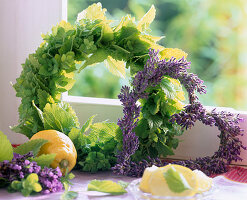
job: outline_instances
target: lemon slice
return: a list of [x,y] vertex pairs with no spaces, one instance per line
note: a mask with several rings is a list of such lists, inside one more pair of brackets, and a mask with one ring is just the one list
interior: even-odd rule
[[214,180],[203,173],[204,172],[197,170],[192,171],[195,173],[198,181],[198,193],[206,192],[207,191],[212,187],[212,181]]
[[[171,164],[164,167],[159,168],[152,173],[151,174],[149,180],[149,185],[150,191],[152,195],[163,196],[194,196],[198,190],[198,183],[196,174],[191,170],[188,168],[179,165],[175,165]],[[176,193],[172,191],[171,191],[168,185],[164,176],[164,173],[171,168],[177,172],[178,172],[184,184],[188,189],[183,191],[184,192]]]
[[154,166],[146,168],[143,175],[140,183],[139,188],[144,192],[150,193],[151,192],[149,186],[149,180],[151,175],[155,170],[159,169],[159,168],[153,165]]

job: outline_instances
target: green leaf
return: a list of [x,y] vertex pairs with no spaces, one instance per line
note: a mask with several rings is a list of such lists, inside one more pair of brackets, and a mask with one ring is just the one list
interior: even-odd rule
[[74,144],[77,150],[78,147],[79,148],[80,145],[78,139],[80,133],[80,129],[76,128],[72,128],[68,135],[70,139],[71,139]]
[[105,61],[105,65],[112,74],[118,76],[122,78],[125,78],[126,73],[125,70],[125,62],[123,61],[116,60],[114,59],[110,56],[109,55]]
[[13,150],[12,146],[10,142],[7,138],[7,137],[4,133],[0,131],[0,139],[1,143],[0,148],[0,162],[5,161],[3,160],[7,160],[11,161],[13,157]]
[[156,143],[156,148],[159,153],[159,155],[163,155],[165,157],[168,155],[174,155],[174,153],[171,148],[172,147],[170,147],[164,142],[160,140]]
[[93,134],[95,135],[102,140],[102,139],[104,140],[109,139],[116,136],[117,128],[118,130],[118,125],[112,122],[98,122],[100,123],[96,123],[91,126],[91,130],[92,128],[90,135]]
[[61,106],[60,108],[60,104],[46,104],[46,105],[43,112],[44,122],[44,128],[47,129],[54,129],[62,132],[66,134],[68,134],[72,128],[77,126],[76,122],[74,118],[73,113],[69,112]]
[[16,191],[20,191],[22,188],[22,182],[20,181],[14,180],[16,181],[12,181],[10,187],[14,189]]
[[72,191],[68,191],[66,190],[62,195],[60,198],[62,200],[72,200],[77,198],[78,196],[78,192]]
[[160,127],[163,123],[163,121],[162,117],[160,117],[156,115],[150,115],[147,119],[150,130],[153,131]]
[[42,168],[46,166],[46,167],[50,167],[51,162],[52,163],[56,156],[56,154],[43,154],[38,157],[36,157],[32,160],[36,162],[37,162],[38,165],[42,167]]
[[70,179],[70,180],[75,178],[75,176],[72,172],[68,174],[68,179]]
[[91,152],[93,151],[89,152],[87,157],[86,158],[84,162],[79,162],[79,165],[82,166],[82,170],[84,171],[91,172],[104,171],[110,169],[111,165],[110,162],[103,153],[99,152]]
[[191,189],[191,188],[182,174],[178,172],[173,168],[171,168],[164,172],[164,177],[168,185],[169,189],[173,192],[178,193],[182,193],[183,191]]
[[139,22],[137,26],[138,30],[141,32],[145,31],[149,26],[151,24],[155,17],[156,11],[154,5],[152,5],[148,12],[145,14]]
[[112,29],[109,24],[105,23],[103,23],[102,27],[101,42],[108,42],[113,40],[114,38],[113,30]]
[[98,4],[95,3],[89,6],[81,12],[79,13],[77,17],[77,21],[82,23],[84,23],[80,21],[83,21],[84,19],[95,20],[99,19],[102,20],[103,22],[107,22],[107,19],[105,15],[106,10],[104,7],[102,10],[102,6],[100,2],[96,3]]
[[42,191],[42,188],[40,184],[38,183],[34,183],[32,187],[33,189],[33,191],[37,192],[37,193]]
[[15,148],[14,147],[14,152],[22,155],[26,154],[31,151],[33,152],[34,156],[35,157],[38,153],[40,149],[44,144],[48,142],[47,140],[43,139],[34,139],[36,140],[31,140]]
[[138,136],[144,139],[145,138],[147,138],[149,133],[148,127],[148,123],[146,119],[142,118],[143,119],[140,119],[138,123],[136,129],[135,127],[134,131],[136,134]]
[[47,103],[55,103],[54,100],[49,93],[44,90],[39,89],[38,92],[37,96],[38,94],[39,107],[42,111],[43,109]]
[[121,195],[127,192],[121,185],[109,180],[92,180],[88,185],[88,191],[97,191],[107,193],[114,195]]
[[35,173],[31,173],[31,175],[30,173],[26,179],[26,181],[32,184],[36,182],[38,182],[39,179],[37,174]]
[[94,118],[98,115],[94,115],[90,117],[85,123],[82,127],[80,131],[82,133],[84,133],[88,131],[91,126],[92,126]]
[[30,195],[32,191],[32,189],[22,189],[21,191],[22,195],[26,197]]
[[179,88],[175,87],[175,86],[170,80],[170,78],[166,77],[164,77],[161,82],[160,85],[164,92],[167,97],[171,99],[174,99],[176,96],[177,91],[179,91]]
[[44,120],[43,113],[35,104],[33,99],[32,104],[37,111],[40,118],[43,124],[44,124]]
[[78,73],[87,66],[92,65],[103,62],[106,58],[107,60],[108,55],[106,51],[103,49],[99,49],[96,51],[89,57],[78,71]]

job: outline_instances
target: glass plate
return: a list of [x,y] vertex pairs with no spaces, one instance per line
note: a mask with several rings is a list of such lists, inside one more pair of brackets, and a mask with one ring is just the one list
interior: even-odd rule
[[135,198],[137,200],[203,200],[210,199],[212,196],[215,190],[217,190],[217,189],[214,184],[212,186],[210,190],[201,194],[197,194],[193,196],[182,196],[184,197],[178,196],[155,196],[149,193],[146,193],[142,191],[139,189],[139,185],[141,180],[141,178],[133,181],[132,181],[128,187],[130,191]]

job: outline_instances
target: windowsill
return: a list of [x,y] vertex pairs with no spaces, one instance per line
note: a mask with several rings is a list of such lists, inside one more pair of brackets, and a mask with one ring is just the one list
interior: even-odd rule
[[103,98],[87,97],[74,96],[70,96],[66,93],[62,95],[62,100],[68,102],[76,104],[83,104],[98,105],[102,105],[117,106],[121,106],[121,101],[120,103],[119,99],[113,99]]

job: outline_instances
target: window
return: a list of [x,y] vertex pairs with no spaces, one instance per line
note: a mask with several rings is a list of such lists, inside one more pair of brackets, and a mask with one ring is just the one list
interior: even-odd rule
[[[154,2],[157,11],[155,20],[151,26],[153,35],[165,35],[166,37],[160,43],[166,47],[180,48],[189,54],[187,59],[192,62],[191,67],[191,71],[197,74],[200,78],[204,80],[208,91],[206,95],[201,95],[200,98],[204,105],[212,106],[229,107],[240,110],[247,110],[247,81],[246,77],[247,73],[247,37],[245,37],[247,29],[246,22],[247,16],[246,12],[247,2],[231,0],[225,1],[202,0],[192,1],[183,0],[181,1],[174,1],[166,0],[153,2],[149,0],[127,0],[119,1],[101,0],[102,6],[108,10],[108,18],[118,19],[130,12],[138,20],[142,17]],[[69,91],[69,95],[76,96],[116,98],[122,85],[128,83],[128,80],[124,80],[110,74],[106,68],[101,65],[94,67],[89,67],[76,76],[77,82],[73,88]],[[68,0],[68,21],[73,24],[76,19],[77,14],[91,4],[99,1],[94,1],[88,0],[84,1],[78,0]],[[105,85],[102,91],[100,82]]]

